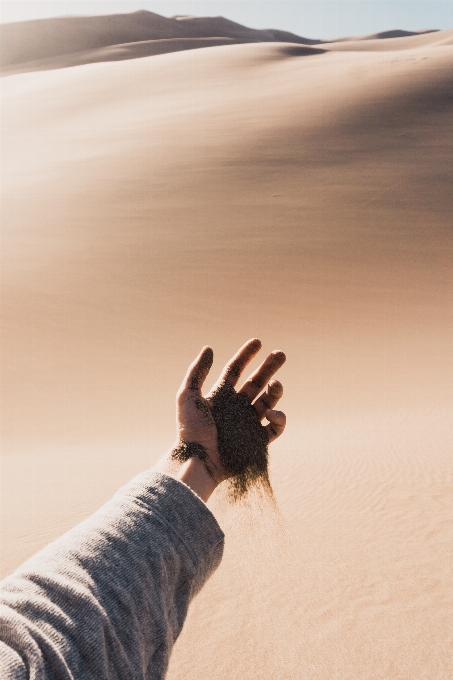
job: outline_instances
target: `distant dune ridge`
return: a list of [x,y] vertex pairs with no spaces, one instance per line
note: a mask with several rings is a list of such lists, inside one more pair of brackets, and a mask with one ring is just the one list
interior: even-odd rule
[[[349,50],[354,49],[370,51],[377,40],[416,38],[434,33],[446,33],[428,30],[414,32],[399,30],[393,30],[355,38],[348,37],[328,41],[301,37],[292,33],[275,29],[251,29],[220,16],[208,17],[182,16],[166,17],[144,10],[129,13],[103,16],[70,16],[12,23],[0,25],[0,75],[38,70],[61,68],[95,62],[138,58],[171,52],[223,45],[256,42],[283,42],[309,46],[324,45],[329,49]],[[411,45],[398,46],[395,42],[394,49],[401,49]],[[321,53],[318,48],[313,54]]]
[[363,36],[350,37],[350,36],[332,41],[333,42],[344,40],[365,40],[386,39],[390,39],[407,37],[426,34],[436,32],[438,31],[435,29],[427,29],[416,31],[410,31],[400,30],[391,30],[370,34]]
[[141,11],[130,15],[49,20],[2,27],[6,74],[2,81],[1,170],[2,246],[0,250],[2,335],[1,368],[2,411],[1,570],[3,575],[96,509],[133,475],[153,464],[174,442],[174,397],[187,367],[204,344],[214,347],[214,366],[205,387],[209,389],[228,358],[249,337],[260,337],[264,352],[283,349],[288,359],[279,374],[285,389],[280,408],[288,414],[286,433],[270,448],[270,475],[280,516],[271,515],[263,505],[227,506],[220,487],[209,502],[227,537],[223,563],[195,600],[172,657],[168,680],[378,680],[448,680],[453,677],[453,468],[452,463],[453,191],[453,30],[408,34],[390,33],[306,45],[303,38],[250,30],[221,18],[166,18]]
[[[129,13],[104,16],[65,17],[4,24],[0,26],[0,64],[2,69],[14,67],[31,62],[53,58],[84,51],[86,62],[92,61],[87,51],[147,41],[149,54],[160,53],[158,48],[153,48],[148,41],[163,40],[188,39],[199,42],[180,43],[180,49],[190,49],[214,44],[203,40],[209,39],[226,39],[237,42],[289,42],[307,45],[317,44],[322,41],[303,38],[288,32],[276,30],[255,30],[241,25],[222,17],[203,17],[181,16],[167,18],[151,12],[143,10]],[[143,46],[137,56],[144,56],[147,48]],[[173,51],[174,44],[168,43],[168,51]],[[93,61],[97,61],[99,54],[93,54]],[[128,53],[135,56],[133,48]]]

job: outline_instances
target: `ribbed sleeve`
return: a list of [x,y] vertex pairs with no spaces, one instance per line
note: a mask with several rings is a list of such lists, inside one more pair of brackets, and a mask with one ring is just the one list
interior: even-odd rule
[[190,489],[178,481],[157,472],[147,472],[136,477],[96,513],[33,557],[0,584],[0,659],[0,676],[13,680],[28,678],[39,680],[113,680],[134,679],[159,680],[165,676],[172,647],[181,630],[190,602],[220,562],[223,550],[223,534],[210,510]]

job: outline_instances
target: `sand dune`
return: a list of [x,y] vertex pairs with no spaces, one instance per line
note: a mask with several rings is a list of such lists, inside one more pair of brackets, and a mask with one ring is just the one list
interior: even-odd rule
[[385,39],[390,39],[408,37],[419,35],[423,35],[439,31],[433,29],[414,31],[407,31],[398,29],[394,30],[385,31],[367,35],[363,37],[364,40]]
[[385,39],[389,39],[409,37],[437,32],[437,29],[430,29],[415,31],[408,31],[398,29],[394,30],[391,30],[370,34],[363,36],[350,36],[334,40],[330,42],[347,41],[368,40]]
[[[453,493],[451,398],[452,248],[453,46],[420,43],[395,55],[393,38],[376,41],[389,47],[381,51],[331,51],[305,56],[310,47],[276,43],[234,44],[137,59],[10,76],[2,80],[2,374],[3,408],[2,570],[6,573],[32,552],[92,511],[131,475],[153,462],[173,442],[173,397],[187,365],[204,343],[215,349],[214,377],[235,348],[248,337],[260,336],[266,350],[284,348],[289,358],[282,372],[289,428],[273,449],[271,473],[281,516],[260,507],[227,507],[220,491],[211,504],[228,536],[223,565],[196,600],[172,661],[169,678],[411,680],[418,678],[445,680],[451,676]],[[448,39],[448,31],[402,38],[406,41]]]
[[230,38],[172,38],[168,39],[143,41],[114,45],[88,50],[79,51],[56,56],[12,65],[3,69],[2,75],[10,75],[27,72],[58,69],[92,63],[133,59],[180,51],[224,45],[242,44],[243,40]]
[[[36,71],[51,70],[93,63],[134,59],[180,51],[205,48],[223,45],[232,45],[246,43],[251,41],[231,38],[172,38],[174,39],[144,41],[114,45],[96,49],[81,51],[49,58],[12,65],[2,70],[2,76]],[[287,52],[297,56],[321,54],[326,51],[317,47],[303,45],[291,44],[285,48]]]
[[251,29],[221,17],[205,17],[177,16],[168,18],[146,11],[139,11],[126,14],[104,16],[65,17],[0,25],[0,75],[8,75],[43,70],[49,70],[105,61],[124,60],[205,47],[254,42],[280,42],[311,46],[319,46],[314,53],[320,53],[324,45],[328,50],[345,51],[382,51],[412,49],[422,46],[452,44],[453,31],[422,31],[414,32],[395,30],[354,38],[348,37],[332,41],[312,40],[284,31],[273,29],[259,30]]
[[369,36],[365,38],[357,39],[352,38],[347,40],[334,42],[321,45],[325,49],[340,51],[390,51],[411,50],[423,47],[449,45],[453,45],[453,29],[439,31],[432,31],[409,35],[401,37],[391,37],[387,39],[383,39],[378,36]]
[[[227,38],[239,42],[292,42],[300,44],[316,44],[320,41],[303,38],[284,31],[251,29],[221,17],[181,17],[167,18],[148,11],[137,11],[124,14],[101,16],[62,17],[58,18],[19,22],[0,25],[0,66],[2,74],[21,71],[40,70],[32,62],[39,62],[49,68],[49,60],[69,55],[62,63],[63,67],[100,60],[99,55],[106,54],[106,60],[111,60],[113,54],[118,54],[120,59],[124,58],[126,44],[157,40]],[[151,46],[139,48],[132,46],[127,51],[129,55],[146,56],[164,52],[162,42],[154,51]],[[191,43],[181,40],[180,49],[189,49]],[[167,43],[169,52],[175,51],[176,43]],[[54,60],[52,68],[61,67]],[[104,48],[117,46],[116,51]],[[74,53],[82,53],[75,57]]]

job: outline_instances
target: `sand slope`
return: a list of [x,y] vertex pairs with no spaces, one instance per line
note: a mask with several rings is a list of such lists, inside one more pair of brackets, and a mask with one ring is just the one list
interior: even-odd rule
[[378,36],[370,36],[360,39],[351,39],[324,44],[322,48],[338,51],[391,51],[410,50],[422,47],[449,45],[453,45],[453,29],[439,31],[431,31],[422,33],[391,37],[388,39],[383,39]]
[[[100,62],[117,61],[140,58],[175,52],[225,45],[232,45],[250,42],[250,40],[238,38],[211,38],[177,38],[134,42],[81,51],[15,64],[3,69],[2,75],[11,75],[36,71],[50,70]],[[313,55],[322,53],[326,50],[310,46],[294,45],[293,52],[298,55]]]
[[[178,17],[168,18],[144,10],[124,14],[97,16],[63,17],[5,24],[0,24],[0,66],[2,74],[37,70],[37,61],[38,67],[57,68],[96,61],[104,54],[106,62],[112,60],[114,53],[120,59],[138,57],[175,51],[176,42],[167,43],[168,49],[164,50],[163,40],[181,40],[179,49],[189,49],[199,47],[200,43],[186,41],[201,41],[208,46],[206,39],[221,38],[241,42],[291,42],[310,45],[321,41],[307,39],[285,31],[251,29],[221,17]],[[148,42],[158,40],[161,44],[154,49],[150,45],[137,48],[135,44],[139,42]],[[54,58],[63,56],[67,57],[60,63]],[[131,44],[131,48],[125,52],[125,44]],[[114,46],[118,49],[105,50]],[[220,42],[212,44],[225,44]]]
[[264,509],[226,508],[220,492],[211,504],[228,536],[223,565],[195,602],[172,661],[169,678],[220,678],[445,680],[451,676],[453,493],[451,400],[452,246],[453,47],[424,45],[402,51],[330,52],[306,56],[304,46],[264,43],[220,46],[147,58],[12,76],[2,79],[2,208],[3,572],[93,510],[131,475],[154,461],[173,440],[173,398],[186,366],[204,343],[215,347],[214,375],[245,338],[260,336],[266,351],[282,347],[289,356],[282,373],[289,428],[272,452],[272,477],[281,514],[280,520]]
[[[321,45],[330,50],[359,51],[381,51],[411,49],[422,46],[452,44],[453,32],[428,30],[415,32],[396,30],[353,38],[342,38],[335,41],[310,40],[285,31],[273,29],[259,30],[251,29],[221,17],[204,17],[178,16],[167,18],[148,11],[138,11],[125,14],[104,16],[66,17],[13,23],[0,25],[0,74],[4,76],[18,73],[61,68],[97,62],[131,59],[204,47],[255,42],[280,42],[311,46]],[[315,48],[317,54],[321,48]]]
[[73,52],[66,54],[23,62],[5,67],[1,75],[11,75],[36,71],[50,70],[100,62],[117,61],[139,58],[174,52],[222,45],[239,44],[246,41],[230,38],[169,38],[171,39],[149,40],[112,45],[92,49]]
[[389,39],[409,37],[428,34],[438,32],[436,29],[428,29],[416,31],[408,31],[398,29],[380,32],[379,32],[362,36],[349,36],[332,40],[329,42],[349,41],[366,40]]

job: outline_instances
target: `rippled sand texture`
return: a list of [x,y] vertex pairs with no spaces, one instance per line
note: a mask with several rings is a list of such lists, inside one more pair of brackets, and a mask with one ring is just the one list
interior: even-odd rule
[[150,465],[174,440],[174,395],[187,366],[204,343],[215,348],[214,379],[226,359],[249,337],[261,337],[265,350],[284,349],[289,358],[281,373],[288,430],[273,448],[271,474],[281,516],[257,505],[228,507],[220,491],[211,504],[228,536],[224,563],[194,603],[171,663],[169,679],[446,680],[453,675],[452,552],[453,541],[452,388],[452,257],[453,33],[449,31],[409,37],[324,44],[307,57],[307,46],[281,43],[238,44],[9,76],[2,80],[3,497],[3,574],[93,510],[134,473]]

